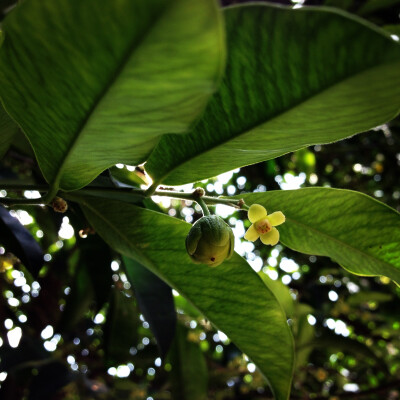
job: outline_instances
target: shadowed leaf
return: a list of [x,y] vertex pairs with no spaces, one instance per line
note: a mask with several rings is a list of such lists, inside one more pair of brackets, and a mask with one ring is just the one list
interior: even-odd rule
[[169,286],[157,276],[138,262],[127,257],[123,257],[125,267],[127,276],[134,289],[136,299],[138,303],[140,310],[149,324],[153,334],[155,336],[162,358],[165,357],[171,344],[175,331],[176,319],[176,315],[173,296],[171,287]]
[[8,210],[0,205],[0,242],[5,246],[6,250],[13,253],[18,257],[33,276],[37,276],[37,275],[43,264],[43,253],[39,245],[26,228],[19,222],[17,218],[11,216]]

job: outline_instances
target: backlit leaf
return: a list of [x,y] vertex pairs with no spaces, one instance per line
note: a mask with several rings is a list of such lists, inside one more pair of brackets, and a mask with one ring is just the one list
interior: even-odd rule
[[177,185],[205,179],[235,168],[274,158],[312,144],[329,143],[367,130],[394,118],[400,108],[400,46],[384,31],[343,11],[320,7],[316,8],[308,7],[293,9],[259,3],[225,9],[228,51],[227,71],[219,91],[213,96],[202,118],[191,133],[184,137],[169,135],[163,137],[146,164],[146,169],[155,181],[173,185]]
[[224,41],[220,12],[215,0],[104,0],[31,0],[22,3],[5,18],[3,25],[4,41],[0,51],[0,96],[11,116],[19,123],[31,142],[46,180],[50,183],[65,190],[77,189],[89,183],[102,171],[116,163],[136,164],[144,161],[162,133],[185,133],[203,110],[210,95],[214,92],[224,68]]
[[286,222],[278,227],[281,237],[281,242],[292,249],[308,254],[327,256],[353,273],[366,276],[386,276],[400,284],[400,214],[384,204],[361,193],[347,190],[324,188],[305,188],[305,189],[246,194],[241,196],[249,205],[255,203],[264,205],[269,212],[280,210],[286,215]]
[[81,203],[85,214],[96,231],[115,250],[140,262],[185,297],[214,324],[216,328],[225,333],[259,368],[266,377],[274,393],[277,400],[286,400],[289,396],[293,364],[293,340],[283,310],[273,294],[250,267],[245,260],[236,254],[229,260],[215,268],[193,264],[185,249],[185,240],[191,225],[172,217],[125,203],[107,200],[92,200],[88,199]]

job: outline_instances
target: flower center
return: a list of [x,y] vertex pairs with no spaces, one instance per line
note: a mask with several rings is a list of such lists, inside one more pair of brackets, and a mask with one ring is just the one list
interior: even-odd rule
[[264,234],[269,232],[272,228],[272,226],[268,219],[266,218],[262,219],[261,219],[254,224],[255,226],[256,231],[260,234]]

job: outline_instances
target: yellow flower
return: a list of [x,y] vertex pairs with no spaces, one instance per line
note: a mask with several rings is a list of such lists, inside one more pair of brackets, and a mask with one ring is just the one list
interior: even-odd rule
[[285,222],[285,218],[284,214],[280,211],[275,212],[270,215],[267,215],[267,210],[262,206],[258,204],[254,204],[250,206],[248,213],[248,217],[252,225],[247,231],[244,237],[247,240],[254,242],[260,237],[260,239],[264,244],[269,245],[276,245],[279,240],[279,232],[275,227]]

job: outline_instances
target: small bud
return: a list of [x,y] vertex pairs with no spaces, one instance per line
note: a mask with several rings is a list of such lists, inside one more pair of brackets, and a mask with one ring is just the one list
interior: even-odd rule
[[197,187],[197,189],[196,187],[193,193],[194,196],[198,198],[204,196],[205,194],[205,190],[202,188],[201,187]]
[[225,259],[229,259],[232,255],[234,251],[234,236],[231,228],[219,217],[215,215],[209,215],[201,218],[193,225],[186,239],[186,248],[189,255],[195,263],[199,263],[206,264],[213,267],[221,264]]
[[68,206],[67,202],[63,199],[59,197],[55,197],[52,202],[51,205],[53,209],[55,212],[64,213],[68,210]]

